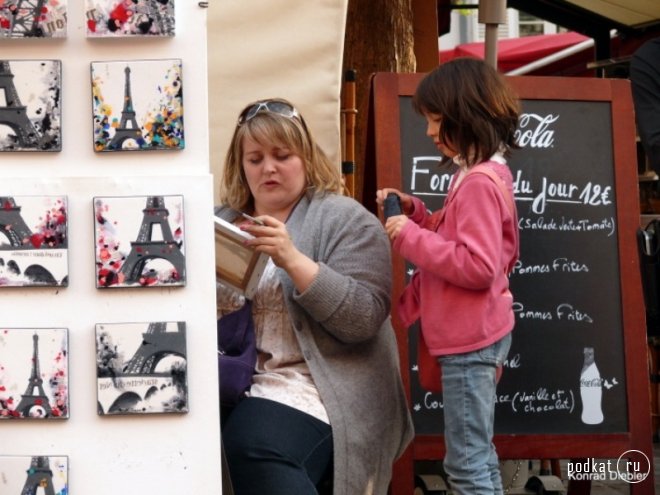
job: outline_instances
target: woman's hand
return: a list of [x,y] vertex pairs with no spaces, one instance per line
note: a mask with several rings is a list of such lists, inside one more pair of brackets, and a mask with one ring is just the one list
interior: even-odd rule
[[317,275],[319,269],[318,264],[299,251],[295,246],[288,232],[284,223],[270,216],[264,215],[255,218],[263,223],[263,225],[248,221],[239,224],[240,229],[251,234],[255,238],[244,241],[246,245],[252,247],[257,251],[265,253],[271,257],[275,265],[285,270],[290,276],[299,292],[303,292],[311,283]]
[[253,247],[259,252],[263,252],[269,255],[277,266],[283,268],[289,260],[295,257],[298,252],[293,244],[286,228],[285,224],[272,217],[264,215],[255,218],[264,224],[262,225],[249,221],[244,222],[239,225],[240,229],[256,237],[245,242],[246,245]]
[[405,215],[410,215],[413,211],[413,202],[411,196],[393,188],[386,188],[376,191],[376,201],[379,206],[381,210],[383,209],[384,201],[388,194],[395,193],[399,198],[402,210]]

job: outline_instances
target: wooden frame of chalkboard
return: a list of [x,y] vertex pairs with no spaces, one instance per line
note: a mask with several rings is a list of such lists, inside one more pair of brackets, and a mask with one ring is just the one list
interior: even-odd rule
[[[521,229],[521,259],[511,277],[516,317],[513,346],[498,388],[495,443],[501,459],[629,459],[646,456],[650,459],[650,474],[641,482],[630,484],[634,493],[653,493],[652,442],[650,419],[645,316],[635,235],[639,219],[634,112],[628,80],[523,76],[507,78],[522,100],[523,112],[517,141],[523,146],[510,159]],[[439,153],[425,135],[425,120],[413,112],[410,99],[424,74],[379,73],[374,75],[372,117],[377,188],[394,187],[421,197],[432,211],[441,205],[452,171],[439,168]],[[416,435],[411,446],[395,466],[391,495],[412,494],[414,461],[438,460],[443,458],[441,398],[420,388],[416,375],[416,329],[405,329],[393,310],[404,381],[415,421]],[[393,302],[400,296],[411,268],[396,253],[393,257],[394,278]],[[583,387],[597,384],[595,403],[594,390]],[[585,486],[585,481],[570,484],[574,487]]]

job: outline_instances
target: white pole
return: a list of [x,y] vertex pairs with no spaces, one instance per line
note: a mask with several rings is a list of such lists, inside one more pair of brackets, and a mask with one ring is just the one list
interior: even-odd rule
[[594,39],[589,39],[584,41],[583,41],[552,54],[510,71],[505,74],[509,75],[523,75],[562,59],[587,49],[594,46]]

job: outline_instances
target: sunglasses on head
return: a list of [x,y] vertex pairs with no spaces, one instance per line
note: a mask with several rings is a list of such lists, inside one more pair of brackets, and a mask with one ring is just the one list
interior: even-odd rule
[[251,120],[253,118],[260,112],[268,112],[292,119],[297,117],[300,118],[300,114],[298,112],[293,106],[286,102],[269,100],[270,101],[264,101],[258,102],[246,108],[239,116],[237,125],[240,126]]

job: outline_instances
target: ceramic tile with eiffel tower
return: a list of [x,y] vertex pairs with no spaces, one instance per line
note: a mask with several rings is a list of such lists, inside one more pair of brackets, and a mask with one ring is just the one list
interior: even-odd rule
[[68,456],[38,455],[29,456],[21,455],[14,456],[8,455],[0,455],[0,477],[3,494],[28,495],[42,494],[47,495],[69,495],[68,470]]
[[122,415],[172,413],[188,413],[187,359],[186,344],[186,322],[148,322],[146,323],[101,323],[96,325],[97,397],[97,409],[99,415]]
[[68,286],[68,204],[66,196],[0,196],[0,288],[9,287],[25,287]]
[[183,113],[182,65],[181,59],[161,59],[159,60],[143,60],[91,62],[91,71],[93,120],[93,144],[95,152],[173,150],[180,150],[185,147]]
[[61,38],[67,36],[67,0],[7,0],[0,3],[0,38]]
[[94,208],[95,242],[96,288],[184,286],[186,282],[186,265],[184,243],[184,223],[183,196],[179,195],[159,196],[96,197],[93,201]]
[[0,420],[5,419],[24,420],[65,419],[69,417],[68,329],[64,328],[0,328]]
[[8,60],[0,60],[0,124],[0,152],[32,151],[47,152],[61,152],[62,141],[61,130],[61,60]]
[[175,35],[175,9],[174,0],[85,0],[86,26],[87,37],[166,37]]

